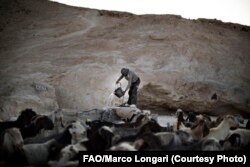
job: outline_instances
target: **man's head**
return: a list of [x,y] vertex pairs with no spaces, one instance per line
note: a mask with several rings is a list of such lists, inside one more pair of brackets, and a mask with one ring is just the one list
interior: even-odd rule
[[127,76],[129,72],[129,69],[125,68],[123,68],[121,69],[121,73],[123,76]]

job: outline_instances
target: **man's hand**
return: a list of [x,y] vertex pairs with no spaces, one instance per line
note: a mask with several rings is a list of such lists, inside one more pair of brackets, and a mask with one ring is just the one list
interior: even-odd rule
[[123,75],[121,75],[116,82],[117,85],[123,77]]

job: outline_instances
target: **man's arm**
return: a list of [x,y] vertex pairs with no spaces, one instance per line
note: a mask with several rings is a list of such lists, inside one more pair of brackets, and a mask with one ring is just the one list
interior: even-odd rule
[[132,83],[132,75],[129,75],[128,84],[124,92],[125,95],[126,92],[130,87]]
[[121,75],[116,82],[117,85],[120,81],[120,80],[125,76]]

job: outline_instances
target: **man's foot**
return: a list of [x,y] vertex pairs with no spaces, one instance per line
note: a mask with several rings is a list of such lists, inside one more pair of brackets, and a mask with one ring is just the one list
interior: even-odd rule
[[131,104],[130,107],[135,107],[136,109],[136,105],[135,104]]

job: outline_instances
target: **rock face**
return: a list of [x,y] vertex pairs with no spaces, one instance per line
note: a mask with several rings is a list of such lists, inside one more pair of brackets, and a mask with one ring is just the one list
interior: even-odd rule
[[7,119],[12,116],[17,116],[19,112],[27,108],[31,108],[39,112],[46,112],[55,110],[58,106],[56,98],[55,91],[54,87],[40,80],[44,77],[39,74],[33,74],[29,76],[2,77],[0,82],[1,84],[1,89],[0,93],[1,97],[0,101],[1,113],[1,119]]
[[140,77],[142,81],[139,88],[138,103],[139,108],[165,112],[177,108],[198,112],[224,113],[237,112],[249,114],[250,110],[250,27],[206,19],[190,20],[184,19],[179,16],[165,15],[148,15],[138,16],[127,13],[112,12],[70,7],[44,0],[3,0],[0,5],[0,77],[0,97],[1,117],[7,118],[10,116],[14,116],[24,108],[33,108],[41,112],[51,111],[59,107],[86,110],[105,107],[108,96],[114,89],[115,80],[119,77],[121,67],[127,67],[135,71]]

